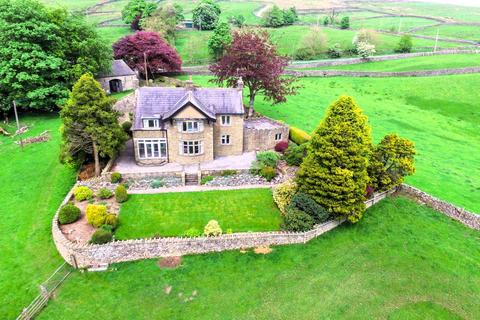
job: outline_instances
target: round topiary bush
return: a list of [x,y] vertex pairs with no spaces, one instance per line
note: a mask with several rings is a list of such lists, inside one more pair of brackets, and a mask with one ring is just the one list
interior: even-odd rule
[[88,223],[95,227],[99,227],[104,224],[105,224],[105,218],[107,214],[107,208],[105,205],[89,204],[88,204],[85,211],[87,220]]
[[121,125],[123,129],[126,133],[130,133],[131,127],[132,127],[132,123],[130,121],[126,121],[121,124]]
[[283,153],[288,147],[288,142],[286,141],[281,141],[277,143],[274,148],[275,150],[275,151]]
[[67,224],[72,223],[78,220],[81,214],[81,212],[79,208],[72,204],[65,204],[60,210],[58,216],[58,220],[60,224]]
[[285,216],[283,217],[284,221],[283,220],[282,228],[289,231],[300,232],[307,231],[312,229],[314,224],[314,220],[311,216],[304,212],[293,207],[288,207]]
[[78,201],[82,201],[92,199],[94,195],[94,192],[89,188],[85,186],[79,186],[75,188],[73,192],[74,198]]
[[99,197],[101,199],[108,199],[112,197],[113,196],[113,192],[110,190],[106,188],[102,188],[97,191],[97,197]]
[[128,197],[127,189],[126,189],[124,185],[119,185],[115,190],[115,197],[117,202],[120,203],[127,201]]
[[111,231],[106,230],[102,228],[103,229],[98,229],[92,236],[90,242],[93,244],[102,244],[110,242],[113,238],[113,235]]
[[218,236],[222,234],[222,230],[219,224],[216,220],[210,220],[207,224],[204,229],[204,235],[209,236]]
[[284,214],[286,213],[286,210],[290,203],[293,197],[297,191],[298,187],[294,180],[287,180],[281,184],[274,187],[273,190],[273,197],[274,201],[277,205],[280,211]]
[[111,175],[111,182],[113,183],[117,183],[121,181],[122,177],[122,175],[121,174],[117,172],[113,172]]

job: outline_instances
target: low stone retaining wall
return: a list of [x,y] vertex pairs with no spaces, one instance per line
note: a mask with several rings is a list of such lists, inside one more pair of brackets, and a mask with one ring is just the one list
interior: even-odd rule
[[473,229],[480,230],[480,215],[471,212],[439,199],[414,187],[404,184],[401,187],[400,191],[414,198],[420,202],[424,203],[430,207],[448,216],[453,219],[458,221],[467,226]]

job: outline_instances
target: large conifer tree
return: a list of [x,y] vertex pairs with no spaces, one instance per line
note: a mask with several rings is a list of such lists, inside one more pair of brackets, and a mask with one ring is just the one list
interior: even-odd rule
[[297,177],[300,190],[310,195],[321,205],[334,215],[338,217],[345,217],[352,222],[357,222],[362,216],[365,209],[364,203],[366,187],[369,180],[367,172],[368,159],[371,146],[370,128],[366,117],[351,97],[342,96],[339,100],[333,103],[327,111],[327,115],[313,134],[308,153],[298,172]]

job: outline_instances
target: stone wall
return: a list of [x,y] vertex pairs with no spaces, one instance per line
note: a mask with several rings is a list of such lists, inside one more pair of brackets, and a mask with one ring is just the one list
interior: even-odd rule
[[121,80],[122,84],[122,87],[123,91],[130,90],[134,90],[138,88],[139,86],[139,81],[136,75],[126,75],[128,76],[108,77],[98,78],[98,81],[102,87],[106,92],[106,93],[110,94],[110,85],[109,81],[112,80],[116,79]]
[[452,218],[473,229],[480,230],[480,215],[473,213],[449,203],[441,200],[426,193],[418,189],[408,185],[402,184],[400,191],[412,197],[422,203],[424,203],[429,206],[435,210],[440,212]]
[[[289,130],[288,126],[284,124],[265,117],[264,118],[247,120],[245,121],[244,134],[244,152],[259,151],[273,150],[276,144],[281,141],[288,141],[289,137]],[[248,126],[248,122],[258,120],[264,120],[270,122],[271,125],[264,126],[253,124]],[[281,140],[275,140],[275,134],[281,134]]]

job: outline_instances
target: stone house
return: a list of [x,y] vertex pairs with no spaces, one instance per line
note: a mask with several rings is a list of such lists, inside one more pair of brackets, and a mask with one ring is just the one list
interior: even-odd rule
[[136,90],[139,86],[139,82],[137,74],[122,60],[114,60],[111,67],[111,71],[100,75],[97,80],[105,91],[105,92],[109,94],[129,90]]
[[[137,164],[144,165],[160,165],[170,162],[186,165],[210,161],[219,157],[240,155],[245,152],[272,149],[280,140],[288,141],[288,127],[280,123],[265,118],[269,125],[255,130],[250,121],[244,119],[245,113],[243,102],[243,82],[240,80],[236,88],[195,88],[191,79],[185,88],[157,87],[142,87],[136,90],[136,103],[132,128],[134,153]],[[259,122],[262,118],[254,120]]]

